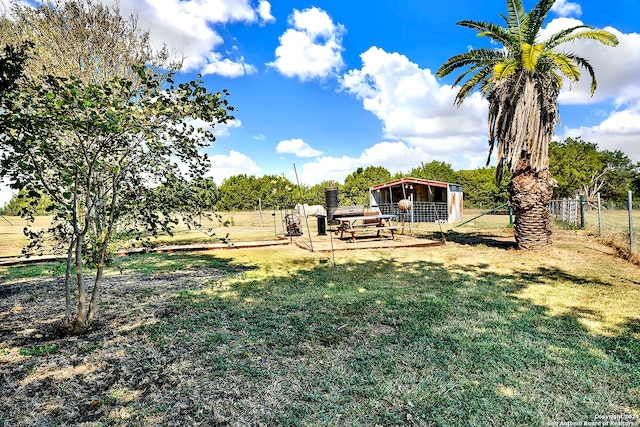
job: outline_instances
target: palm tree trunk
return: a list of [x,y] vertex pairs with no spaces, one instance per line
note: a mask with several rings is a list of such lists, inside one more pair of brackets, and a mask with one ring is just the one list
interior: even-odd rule
[[545,248],[552,244],[551,235],[551,219],[549,209],[549,203],[553,194],[553,190],[557,185],[557,181],[551,177],[550,172],[548,168],[536,173],[531,167],[529,157],[523,157],[519,161],[508,187],[509,200],[515,216],[514,229],[515,238],[518,249],[529,250],[537,250]]

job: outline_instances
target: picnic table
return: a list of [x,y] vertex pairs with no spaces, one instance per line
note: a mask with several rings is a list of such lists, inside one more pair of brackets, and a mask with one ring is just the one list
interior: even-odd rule
[[370,213],[360,216],[344,216],[334,217],[333,219],[340,222],[340,224],[337,228],[336,234],[340,231],[340,238],[343,239],[345,234],[350,235],[351,242],[356,243],[355,235],[364,232],[370,232],[375,231],[378,238],[380,235],[380,231],[386,230],[390,231],[392,240],[395,240],[394,232],[400,227],[392,225],[391,219],[396,217],[393,215],[385,215],[374,213]]

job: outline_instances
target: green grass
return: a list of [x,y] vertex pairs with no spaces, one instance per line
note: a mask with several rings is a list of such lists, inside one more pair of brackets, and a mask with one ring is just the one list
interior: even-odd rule
[[47,345],[38,345],[30,347],[19,349],[19,354],[25,356],[47,356],[55,353],[59,350],[59,346],[57,345],[45,346]]
[[[540,253],[519,252],[502,243],[503,225],[492,231],[462,228],[447,233],[448,244],[434,248],[336,252],[334,266],[328,254],[312,253],[292,247],[177,254],[152,254],[119,258],[110,274],[138,273],[145,277],[171,275],[206,268],[221,274],[205,277],[197,286],[180,283],[163,305],[143,309],[158,313],[152,320],[126,327],[123,334],[77,348],[88,366],[119,366],[120,377],[110,377],[114,385],[91,395],[103,406],[101,423],[122,425],[190,424],[354,426],[395,425],[453,426],[543,426],[564,422],[594,422],[615,414],[637,422],[640,411],[640,268],[608,254],[607,249],[573,231],[557,231],[554,248]],[[143,282],[139,292],[127,294],[139,304],[157,294],[151,282]]]
[[[416,259],[407,253],[376,252],[366,257],[349,256],[334,268],[310,256],[303,260],[263,256],[259,264],[250,254],[244,261],[256,269],[201,290],[179,293],[172,304],[175,316],[143,329],[160,352],[188,346],[220,389],[229,385],[228,378],[240,378],[255,394],[278,400],[281,406],[258,417],[266,425],[500,425],[512,426],[541,425],[556,421],[593,420],[601,414],[636,414],[640,398],[640,310],[634,302],[640,298],[640,289],[545,265],[501,271],[482,262],[445,262]],[[269,396],[271,384],[280,384],[276,396]],[[616,308],[618,315],[606,314]],[[625,296],[627,304],[616,298]]]

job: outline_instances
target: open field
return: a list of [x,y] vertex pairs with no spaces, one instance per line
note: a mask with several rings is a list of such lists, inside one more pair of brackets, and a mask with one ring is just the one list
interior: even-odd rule
[[[60,330],[64,299],[60,263],[0,269],[0,425],[135,425],[304,425],[545,426],[563,422],[640,421],[640,268],[614,256],[612,251],[583,232],[556,230],[554,248],[535,254],[515,251],[507,217],[483,218],[449,232],[446,245],[432,248],[346,251],[335,254],[335,266],[330,254],[309,252],[293,246],[193,253],[153,254],[119,258],[107,275],[99,322],[82,336],[67,337]],[[244,226],[239,215],[230,230]]]

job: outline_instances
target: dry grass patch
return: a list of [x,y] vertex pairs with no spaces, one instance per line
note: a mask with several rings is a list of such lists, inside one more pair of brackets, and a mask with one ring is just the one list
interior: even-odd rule
[[[328,255],[287,247],[186,254],[148,255],[119,259],[108,281],[99,324],[81,337],[65,337],[56,328],[63,307],[59,273],[17,268],[0,270],[5,277],[0,284],[0,380],[9,385],[0,391],[0,420],[7,425],[284,425],[466,425],[541,426],[564,421],[597,421],[600,415],[619,415],[635,421],[640,414],[640,291],[638,267],[613,257],[606,248],[576,232],[556,232],[556,246],[542,253],[516,252],[506,230],[499,229],[483,233],[458,231],[448,234],[448,244],[434,248],[352,251],[335,253],[335,267]],[[32,355],[21,354],[21,349],[32,349]]]

